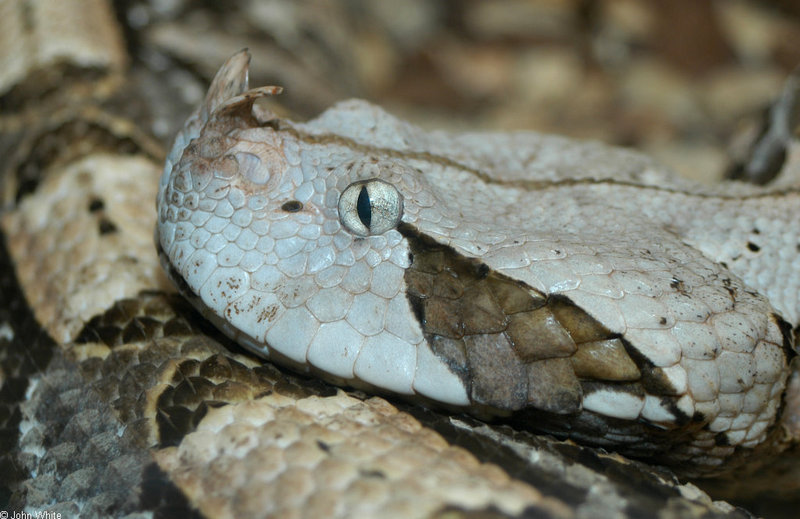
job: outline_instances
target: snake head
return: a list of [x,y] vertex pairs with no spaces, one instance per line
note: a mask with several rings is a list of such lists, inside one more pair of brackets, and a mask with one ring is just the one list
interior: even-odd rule
[[243,52],[231,57],[214,79],[205,100],[179,134],[166,165],[157,199],[158,212],[157,241],[164,266],[183,292],[216,326],[256,353],[304,371],[313,370],[336,382],[364,383],[404,394],[415,394],[423,384],[418,374],[438,367],[443,372],[430,374],[440,396],[448,376],[453,390],[449,399],[458,404],[469,403],[460,380],[441,362],[429,364],[417,354],[417,346],[425,340],[407,300],[402,297],[404,269],[410,264],[410,249],[397,229],[403,214],[434,202],[420,193],[414,205],[404,204],[404,198],[422,191],[424,183],[405,166],[384,158],[368,157],[350,143],[307,132],[301,126],[279,120],[254,105],[257,99],[280,92],[276,86],[247,90],[247,54]]
[[751,449],[774,433],[791,355],[791,329],[764,297],[712,256],[717,237],[702,227],[705,245],[694,247],[696,236],[679,204],[717,204],[716,219],[743,222],[742,206],[707,192],[695,197],[685,183],[661,191],[647,179],[669,180],[643,158],[621,150],[535,134],[459,134],[423,131],[363,101],[343,101],[306,124],[278,118],[256,105],[257,99],[280,92],[278,87],[247,88],[248,54],[233,55],[214,79],[205,100],[178,135],[162,176],[158,197],[157,241],[165,268],[189,300],[224,333],[259,355],[340,384],[422,398],[483,416],[512,415],[531,427],[678,463],[704,449],[698,472],[713,471],[739,448]]

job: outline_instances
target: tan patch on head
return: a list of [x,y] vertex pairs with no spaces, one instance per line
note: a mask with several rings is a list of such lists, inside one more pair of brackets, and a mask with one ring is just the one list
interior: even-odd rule
[[582,394],[581,386],[574,373],[569,359],[563,359],[555,358],[532,363],[525,368],[529,386],[528,395],[528,402],[530,406],[547,411],[560,414],[574,413],[580,410]]
[[472,385],[471,398],[483,404],[504,409],[522,409],[527,403],[528,382],[524,366],[503,334],[481,334],[466,336],[463,340],[466,350],[467,361]]
[[629,355],[620,339],[563,296],[547,296],[521,282],[494,271],[476,259],[461,256],[451,249],[407,227],[401,229],[411,244],[413,261],[406,273],[407,295],[419,319],[431,348],[466,383],[472,402],[502,410],[518,410],[531,407],[557,413],[580,412],[583,394],[581,381],[635,382],[640,379],[640,369]]
[[571,359],[573,368],[579,377],[613,381],[635,381],[641,377],[640,371],[628,355],[620,339],[609,339],[605,340],[587,342],[581,344]]
[[577,346],[567,331],[558,321],[546,306],[534,311],[517,314],[511,318],[506,334],[512,342],[520,360],[527,363],[554,357],[568,357],[577,351]]

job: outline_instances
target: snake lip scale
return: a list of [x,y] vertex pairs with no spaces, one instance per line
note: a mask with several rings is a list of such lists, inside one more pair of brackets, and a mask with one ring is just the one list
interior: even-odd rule
[[689,476],[721,475],[765,452],[780,453],[780,422],[798,318],[797,275],[790,273],[800,220],[796,190],[729,184],[706,188],[678,178],[636,153],[530,133],[428,133],[362,101],[343,101],[306,124],[278,118],[255,101],[280,92],[279,87],[248,88],[248,53],[232,56],[216,75],[205,100],[176,137],[158,188],[156,240],[164,267],[196,307],[227,335],[257,354],[302,371],[310,371],[337,383],[422,399],[482,416],[507,415],[517,424],[667,463]]

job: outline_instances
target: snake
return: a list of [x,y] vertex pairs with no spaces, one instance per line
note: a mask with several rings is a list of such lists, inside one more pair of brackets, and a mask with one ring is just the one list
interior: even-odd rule
[[[97,0],[90,9],[43,3],[6,13],[12,31],[24,27],[70,64],[54,76],[48,52],[19,52],[4,76],[0,136],[4,151],[0,333],[4,420],[2,510],[90,517],[196,516],[205,517],[576,517],[580,516],[749,517],[748,511],[711,498],[686,477],[720,498],[776,492],[784,498],[793,496],[795,379],[791,370],[797,297],[791,269],[796,254],[797,202],[790,152],[779,177],[764,188],[736,182],[704,187],[679,178],[641,153],[535,133],[456,133],[423,131],[364,101],[343,101],[306,124],[278,117],[260,102],[280,91],[275,87],[248,88],[248,53],[238,53],[222,66],[204,101],[179,133],[168,154],[127,108],[138,93],[126,71],[124,47],[108,5]],[[46,10],[75,14],[54,30]],[[782,484],[763,475],[771,470],[786,477]]]
[[[175,140],[159,186],[157,238],[164,264],[189,300],[230,337],[258,354],[338,383],[426,399],[483,416],[509,415],[531,427],[680,466],[689,475],[718,474],[756,454],[777,425],[794,349],[793,323],[798,321],[797,281],[789,273],[794,257],[781,266],[781,249],[800,249],[800,239],[790,232],[800,226],[797,191],[693,189],[621,154],[603,165],[592,146],[524,134],[428,134],[364,102],[342,102],[308,123],[294,123],[253,107],[257,99],[277,93],[271,86],[247,90],[247,53],[239,53],[222,66],[203,105]],[[764,274],[764,262],[773,263],[772,276]]]

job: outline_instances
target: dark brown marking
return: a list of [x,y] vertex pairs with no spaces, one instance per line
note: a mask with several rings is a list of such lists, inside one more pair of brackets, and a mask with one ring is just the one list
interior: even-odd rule
[[507,411],[534,408],[560,414],[580,412],[583,393],[581,383],[592,381],[619,386],[621,382],[631,386],[628,390],[643,393],[643,370],[654,381],[648,385],[660,388],[667,382],[658,378],[643,356],[631,357],[623,341],[563,295],[546,296],[526,284],[494,271],[477,259],[467,257],[421,233],[404,223],[398,228],[410,242],[412,264],[406,271],[407,297],[422,326],[425,337],[432,350],[465,385],[473,403]]
[[461,303],[458,301],[451,301],[440,299],[429,298],[422,301],[424,308],[424,328],[426,333],[454,339],[459,339],[463,337],[463,322],[460,317],[461,313]]
[[[409,270],[406,276],[406,283],[409,294],[418,297],[426,297],[433,292],[433,286],[434,276],[419,270],[415,269],[413,270]],[[413,264],[416,260],[416,256],[412,262]]]
[[531,312],[519,313],[512,316],[506,333],[522,362],[528,363],[549,358],[568,357],[577,351],[577,347],[567,331],[559,322],[547,306]]
[[581,386],[568,359],[549,359],[527,364],[528,394],[528,403],[535,408],[558,414],[571,414],[579,411],[583,395]]
[[118,230],[117,226],[110,220],[103,216],[98,223],[98,231],[100,235],[104,235],[116,233]]
[[492,333],[499,333],[506,329],[509,323],[508,319],[488,288],[486,283],[477,283],[464,291],[461,301],[461,317],[464,323],[463,329],[465,334]]
[[637,381],[641,376],[640,371],[628,355],[622,343],[618,338],[599,341],[593,341],[580,344],[576,353],[571,358],[573,368],[579,377],[599,380],[620,381]]
[[198,333],[198,329],[192,326],[183,314],[193,314],[188,304],[178,296],[163,296],[156,294],[142,293],[138,298],[118,300],[105,312],[94,317],[81,329],[75,340],[76,345],[94,342],[101,342],[110,347],[115,347],[138,341],[153,341],[166,336],[182,336]]
[[611,332],[583,310],[579,308],[566,297],[561,295],[552,295],[547,298],[548,306],[551,310],[556,318],[564,328],[568,330],[573,340],[578,343],[607,339],[612,337]]
[[89,203],[88,208],[89,212],[94,213],[103,210],[105,206],[102,199],[96,197],[92,197]]
[[535,297],[529,290],[515,282],[507,280],[499,276],[494,276],[495,282],[490,285],[491,289],[504,312],[508,315],[512,315],[521,312],[527,312],[541,307],[545,305],[546,301],[545,297]]
[[518,410],[524,408],[528,402],[528,387],[525,367],[519,360],[508,341],[503,339],[503,335],[499,334],[468,335],[464,339],[469,369],[469,374],[472,381],[470,397],[474,402],[506,410]]
[[635,364],[640,371],[641,377],[638,383],[645,389],[647,393],[654,395],[662,395],[670,397],[675,396],[680,396],[678,392],[667,377],[660,368],[656,367],[653,363],[627,340],[623,337],[618,338],[623,345],[628,356]]
[[437,335],[432,335],[429,340],[432,351],[440,358],[446,362],[450,370],[464,380],[468,379],[468,369],[466,351],[466,347],[462,339],[456,340]]
[[293,213],[301,211],[303,208],[303,204],[296,200],[291,200],[282,204],[281,208],[283,211]]
[[781,331],[783,340],[782,346],[787,364],[797,355],[794,346],[795,342],[794,333],[791,325],[779,315],[774,313],[770,315],[771,320],[778,326]]
[[[644,398],[645,392],[641,385],[637,383],[617,383],[610,387],[615,391],[630,394],[639,397]],[[587,380],[581,380],[582,391],[587,395],[596,391],[609,389],[609,384],[601,381]]]
[[446,299],[461,299],[464,294],[464,280],[459,278],[458,274],[448,271],[444,271],[433,277],[431,296]]

